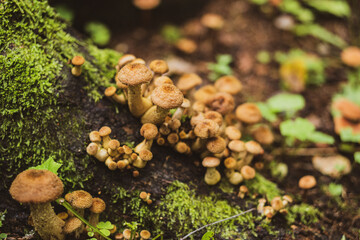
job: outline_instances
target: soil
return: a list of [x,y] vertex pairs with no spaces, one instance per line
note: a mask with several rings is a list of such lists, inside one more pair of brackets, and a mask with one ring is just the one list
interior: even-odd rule
[[[128,52],[144,59],[148,62],[154,59],[175,55],[195,66],[195,72],[207,79],[206,62],[215,62],[215,55],[223,53],[231,54],[234,60],[232,66],[234,73],[243,83],[244,88],[236,100],[238,104],[247,101],[262,101],[280,91],[277,63],[265,65],[258,63],[255,58],[258,51],[266,50],[271,52],[293,48],[300,48],[316,53],[319,41],[311,38],[297,38],[293,34],[276,29],[271,22],[276,12],[271,13],[267,16],[256,7],[244,0],[200,1],[164,1],[163,5],[150,13],[149,22],[145,23],[141,20],[142,12],[131,7],[130,1],[119,1],[108,3],[101,3],[103,9],[98,12],[99,1],[90,0],[86,1],[68,1],[75,11],[74,27],[81,30],[85,22],[91,20],[99,20],[109,25],[113,34],[109,47],[116,49],[126,48]],[[127,189],[144,189],[152,194],[152,198],[159,199],[167,185],[175,180],[198,185],[199,195],[211,189],[203,181],[205,169],[195,163],[200,161],[196,155],[189,157],[177,153],[167,148],[154,145],[153,150],[154,158],[146,168],[141,169],[139,178],[133,178],[131,172],[112,172],[103,164],[93,160],[84,171],[93,172],[94,178],[84,188],[94,196],[99,196],[106,201],[110,199],[109,195],[99,194],[104,186],[112,187],[121,186]],[[355,187],[360,185],[360,166],[354,165],[351,173],[335,182],[342,184],[345,191],[342,198],[347,207],[342,208],[318,187],[308,191],[305,201],[319,209],[323,214],[318,223],[308,226],[297,223],[293,228],[293,237],[287,233],[288,227],[285,220],[280,216],[274,217],[273,222],[279,232],[278,239],[340,239],[344,234],[347,239],[360,239],[355,229],[360,229],[360,216],[358,212],[359,204],[360,188]],[[75,91],[85,84],[78,80],[74,81],[71,75],[68,80],[62,79],[66,92],[59,97],[77,106],[84,112],[88,132],[106,125],[111,127],[113,131],[112,136],[121,142],[132,141],[139,143],[142,139],[139,134],[140,122],[129,114],[127,107],[118,106],[105,98],[97,103],[92,102],[83,90]],[[201,16],[209,11],[222,15],[226,21],[226,27],[214,35],[206,33],[192,37],[200,47],[195,54],[189,55],[181,53],[159,35],[160,23],[169,22],[177,24],[181,27],[189,21],[198,22]],[[319,87],[308,87],[303,94],[306,99],[306,107],[301,113],[302,118],[310,116],[316,119],[318,129],[334,136],[332,119],[329,111],[332,95],[338,91],[341,83],[346,79],[342,70],[334,68],[327,73],[327,83]],[[300,194],[297,184],[300,177],[310,174],[315,176],[319,186],[335,181],[328,176],[322,175],[313,168],[310,157],[282,155],[276,157],[289,166],[289,175],[281,183],[272,178],[267,170],[261,171],[266,177],[278,183],[280,188],[290,194]],[[0,191],[2,198],[0,209],[7,208],[8,212],[4,228],[14,236],[23,234],[23,228],[31,228],[27,223],[29,209],[13,201],[5,188]],[[326,15],[319,15],[321,22],[342,37],[347,39],[346,21],[330,19]],[[236,197],[236,193],[226,194],[217,191],[232,204],[244,205],[244,201]],[[78,143],[73,143],[70,148],[80,156],[86,156],[85,147]],[[258,239],[275,239],[263,229],[258,228]],[[329,51],[328,57],[339,57],[339,51],[328,45]],[[9,179],[4,179],[2,186],[10,185]],[[82,140],[88,141],[85,133]],[[172,239],[170,234],[164,239]],[[54,4],[65,1],[53,1]]]

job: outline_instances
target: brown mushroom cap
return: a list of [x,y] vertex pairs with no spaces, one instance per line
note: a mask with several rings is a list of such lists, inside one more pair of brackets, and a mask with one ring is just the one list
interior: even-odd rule
[[309,189],[315,187],[317,183],[315,177],[314,177],[310,175],[305,175],[307,176],[304,176],[299,180],[298,185],[300,188],[305,189]]
[[140,233],[140,237],[144,239],[145,240],[149,239],[151,236],[150,232],[146,230],[142,230]]
[[197,46],[196,42],[190,39],[186,38],[180,38],[175,44],[175,45],[179,50],[184,52],[185,53],[190,54],[196,51],[197,47]]
[[236,112],[235,112],[237,119],[243,122],[250,124],[256,123],[260,121],[261,121],[262,117],[260,110],[255,103],[245,103],[240,105],[236,108]]
[[153,157],[153,156],[152,152],[146,149],[144,149],[140,151],[139,156],[143,161],[150,161]]
[[156,87],[157,87],[163,84],[173,84],[173,81],[167,76],[162,76],[158,77],[153,80],[155,88]]
[[154,89],[154,90],[151,95],[151,99],[154,104],[164,109],[170,109],[179,107],[182,104],[183,100],[183,95],[181,91],[175,86],[170,84],[164,84]]
[[239,80],[233,76],[231,76],[227,75],[229,76],[224,76],[220,78],[216,81],[214,85],[216,89],[220,92],[224,92],[234,95],[238,93],[242,90],[242,85],[240,81],[241,80]]
[[241,137],[241,133],[239,129],[237,127],[233,126],[229,126],[225,128],[225,133],[226,137],[227,137],[231,140],[239,140]]
[[29,169],[19,173],[12,183],[9,191],[13,199],[21,203],[43,203],[50,202],[58,198],[63,192],[63,184],[59,177],[50,171],[46,170]]
[[169,69],[167,63],[163,60],[153,60],[150,64],[149,66],[152,71],[158,74],[163,74],[169,71]]
[[202,165],[205,167],[211,167],[211,168],[219,166],[220,162],[220,159],[215,157],[205,157],[202,162]]
[[262,144],[269,144],[273,143],[274,139],[274,136],[270,128],[266,125],[262,125],[258,126],[251,131],[253,136],[255,140]]
[[236,159],[232,157],[229,157],[224,160],[224,164],[227,169],[234,169],[236,167],[237,161]]
[[188,151],[189,147],[185,142],[178,142],[175,146],[176,151],[180,153],[186,153]]
[[346,65],[354,67],[359,67],[360,65],[360,48],[359,48],[355,46],[351,46],[344,49],[341,54],[341,59]]
[[278,196],[274,197],[271,201],[271,204],[272,208],[276,211],[278,211],[284,207],[283,203],[280,196]]
[[130,86],[137,85],[150,82],[153,76],[151,71],[143,64],[137,63],[132,63],[125,65],[119,72],[118,77],[117,79],[124,84]]
[[117,65],[121,68],[128,63],[129,63],[137,58],[134,55],[130,54],[126,54],[122,56],[118,61]]
[[212,13],[208,13],[204,15],[203,15],[201,19],[201,23],[206,27],[210,28],[211,29],[221,29],[224,25],[224,19],[220,15]]
[[219,112],[215,111],[208,111],[204,114],[204,118],[207,119],[213,120],[215,122],[220,126],[221,126],[223,122],[223,118],[221,114]]
[[131,235],[131,230],[129,229],[124,229],[123,234],[124,238],[126,239],[130,239]]
[[217,93],[217,89],[212,85],[207,85],[200,88],[195,92],[194,96],[195,100],[200,102],[204,102],[204,103],[208,101],[208,99],[212,97],[213,95]]
[[255,177],[256,173],[255,169],[251,167],[246,165],[247,166],[242,167],[240,171],[241,174],[245,180],[253,179]]
[[156,8],[161,2],[161,0],[134,0],[132,1],[134,5],[135,6],[140,9],[143,10],[150,10]]
[[228,143],[228,146],[231,151],[238,152],[242,152],[246,150],[245,144],[246,143],[240,140],[233,140]]
[[206,104],[211,110],[216,111],[222,114],[223,115],[225,115],[233,111],[235,104],[233,96],[227,93],[223,92],[218,92],[207,100],[206,103]]
[[95,143],[91,143],[87,146],[86,150],[88,154],[92,156],[96,154],[98,152],[99,148],[99,146]]
[[207,150],[214,154],[221,153],[225,150],[226,146],[226,142],[223,138],[218,136],[219,137],[212,138],[207,141],[206,146]]
[[104,92],[104,93],[106,97],[110,97],[114,95],[115,94],[117,89],[115,88],[117,87],[111,86],[109,87],[107,87]]
[[260,144],[254,141],[249,141],[245,143],[245,147],[247,152],[252,154],[254,155],[263,154],[264,152],[264,151]]
[[186,74],[183,74],[179,79],[176,85],[180,90],[184,93],[188,91],[201,84],[202,83],[202,79],[196,74],[194,73],[190,73]]
[[73,232],[77,229],[81,227],[82,225],[82,221],[76,217],[71,217],[65,222],[65,226],[63,227],[63,231],[67,234],[69,234]]
[[105,202],[102,199],[98,198],[93,198],[93,200],[92,204],[90,208],[90,211],[97,214],[101,213],[105,210],[106,206]]
[[195,135],[201,138],[206,138],[215,137],[219,132],[219,126],[213,121],[209,119],[205,119],[197,124],[194,130]]
[[99,132],[97,131],[93,131],[89,133],[89,137],[91,142],[99,142],[101,141],[101,137]]
[[84,64],[85,63],[85,59],[81,56],[76,56],[72,58],[71,63],[76,66],[80,66]]
[[93,200],[92,196],[87,192],[83,190],[78,190],[73,192],[72,192],[70,196],[69,202],[73,207],[81,209],[88,208],[89,208],[92,206]]
[[103,126],[99,131],[100,136],[102,137],[107,136],[111,134],[111,128],[106,126]]
[[113,139],[109,141],[108,146],[111,150],[118,150],[116,149],[120,147],[120,142],[117,140]]
[[347,119],[354,121],[359,121],[360,119],[360,107],[354,103],[345,98],[339,98],[338,100],[337,98],[333,104],[333,107],[341,112],[342,116],[346,118]]
[[157,135],[158,133],[158,129],[155,124],[150,123],[147,123],[143,124],[140,130],[140,133],[145,139],[150,140],[154,139]]

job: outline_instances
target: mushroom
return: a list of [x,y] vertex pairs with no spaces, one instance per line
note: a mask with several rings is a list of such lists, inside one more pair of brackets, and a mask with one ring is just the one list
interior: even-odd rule
[[185,110],[191,106],[191,104],[189,100],[185,98],[184,97],[183,102],[180,106],[181,107],[178,107],[172,116],[172,119],[176,119],[181,120],[182,117]]
[[152,78],[152,74],[150,70],[144,65],[139,63],[131,63],[126,65],[119,71],[118,78],[120,82],[128,86],[127,94],[128,99],[128,103],[129,109],[133,116],[139,117],[145,113],[152,105],[151,101],[149,99],[142,97],[141,92],[141,85],[145,83],[149,83]]
[[93,200],[92,196],[87,192],[83,190],[76,190],[69,194],[67,200],[78,214],[82,217],[84,216],[84,209],[89,208],[92,206]]
[[192,40],[187,38],[180,38],[175,44],[176,48],[183,52],[187,54],[190,54],[196,51],[197,47],[197,43]]
[[197,151],[201,149],[204,145],[205,144],[207,139],[212,137],[216,137],[219,133],[219,126],[212,120],[208,119],[204,119],[204,120],[200,122],[195,126],[194,131],[194,132],[197,137],[197,138],[193,144],[192,146],[192,150]]
[[145,167],[147,162],[151,160],[153,157],[153,156],[152,152],[147,149],[144,149],[140,151],[139,154],[132,164],[135,167],[139,168],[143,168]]
[[245,180],[249,180],[255,178],[256,173],[255,169],[251,167],[246,165],[247,166],[242,167],[240,171],[241,174]]
[[80,76],[82,71],[81,68],[81,66],[85,63],[85,59],[81,56],[76,56],[72,58],[71,63],[75,66],[71,69],[71,73],[75,76]]
[[245,143],[245,146],[247,153],[245,157],[244,162],[246,164],[250,164],[252,160],[255,155],[263,154],[264,152],[264,151],[260,144],[254,141],[249,141]]
[[141,236],[140,240],[146,240],[150,238],[151,236],[150,232],[146,230],[142,230],[140,233],[140,238]]
[[167,140],[170,144],[171,145],[175,145],[179,140],[179,135],[176,133],[171,133],[167,136]]
[[82,221],[76,217],[70,217],[65,223],[65,225],[63,229],[64,233],[69,234],[75,233],[75,238],[79,238],[80,236],[79,232],[76,231],[81,228],[82,224]]
[[[228,147],[231,151],[231,156],[237,160],[243,160],[246,154],[246,150],[245,143],[243,141],[239,140],[233,140],[228,143]],[[238,166],[237,169],[240,169]]]
[[284,207],[283,202],[284,201],[282,201],[280,196],[278,196],[274,197],[271,201],[271,204],[272,208],[276,211],[278,211]]
[[112,171],[116,170],[118,166],[117,167],[117,163],[113,160],[111,156],[109,156],[105,161],[105,165],[110,169],[108,170],[112,170]]
[[233,96],[227,93],[222,92],[218,92],[220,93],[217,93],[208,99],[205,104],[212,110],[220,113],[223,115],[225,115],[233,111],[235,104]]
[[194,99],[197,101],[205,103],[214,95],[217,93],[217,89],[212,85],[207,85],[198,89],[194,94]]
[[225,159],[224,164],[226,168],[225,171],[226,176],[231,184],[236,185],[237,185],[243,181],[243,177],[242,176],[239,172],[235,171],[236,166],[237,162],[235,158],[231,157],[229,157]]
[[163,60],[153,60],[150,64],[149,66],[151,70],[155,73],[154,75],[154,79],[161,76],[162,75],[168,72],[169,70],[167,63]]
[[116,66],[117,73],[123,66],[124,66],[132,61],[136,59],[136,57],[134,55],[130,54],[126,54],[119,58],[117,65]]
[[99,217],[101,213],[105,210],[106,206],[105,202],[102,199],[98,198],[93,198],[93,202],[89,210],[90,210],[91,214],[90,212],[89,222],[92,226],[96,226],[99,222]]
[[351,46],[346,48],[341,52],[341,60],[347,65],[353,67],[360,67],[360,48],[359,48],[355,46]]
[[35,229],[44,240],[62,240],[66,238],[62,230],[65,222],[56,215],[50,203],[59,197],[63,192],[63,184],[59,177],[58,177],[53,173],[47,170],[28,169],[18,174],[14,181],[12,183],[9,191],[13,199],[21,203],[28,204],[30,205],[31,216]]
[[360,120],[360,107],[354,103],[345,98],[339,98],[335,100],[332,107],[341,112],[341,115],[347,119],[355,122]]
[[126,102],[126,99],[124,94],[119,94],[121,95],[116,94],[117,89],[115,88],[117,87],[112,86],[107,88],[106,87],[104,94],[107,97],[113,100],[118,103],[123,104],[127,103]]
[[207,150],[213,154],[216,154],[221,153],[225,150],[226,146],[226,140],[219,136],[216,137],[212,138],[207,141],[206,146]]
[[247,187],[245,185],[241,185],[239,188],[238,198],[239,196],[242,200],[248,192],[249,192]]
[[180,142],[182,141],[178,142],[177,142],[175,146],[175,150],[180,153],[183,154],[187,154],[191,152],[191,150],[189,146],[184,142]]
[[154,124],[150,123],[144,123],[140,130],[140,133],[145,139],[134,148],[135,152],[140,153],[140,151],[144,149],[151,150],[151,148],[153,141],[156,137],[158,134],[158,129]]
[[240,105],[236,108],[235,115],[236,113],[236,118],[240,121],[249,124],[253,124],[261,121],[262,117],[260,110],[255,103],[245,103]]
[[241,133],[239,129],[237,127],[233,126],[229,126],[225,128],[225,136],[230,140],[239,140],[241,137]]
[[255,140],[260,143],[266,145],[272,144],[274,140],[274,136],[272,132],[268,126],[263,124],[256,126],[252,129],[251,128],[251,133]]
[[201,19],[201,24],[208,28],[215,30],[217,30],[221,29],[224,25],[224,19],[220,15],[212,13],[208,13],[204,15],[203,15]]
[[124,229],[123,233],[122,233],[125,239],[130,239],[132,237],[132,233],[130,229]]
[[315,177],[314,177],[310,175],[305,175],[307,176],[304,176],[299,180],[298,185],[301,189],[307,190],[312,188],[316,186],[317,183]]
[[220,92],[224,92],[228,93],[232,95],[236,95],[238,93],[242,90],[242,85],[240,81],[241,80],[239,80],[233,76],[231,76],[227,75],[227,76],[220,77],[215,83],[214,85],[216,89]]
[[164,84],[156,88],[155,88],[151,95],[152,101],[155,105],[145,112],[141,119],[141,123],[152,123],[156,125],[159,125],[164,122],[164,120],[168,113],[170,109],[179,107],[183,101],[183,95],[179,89],[173,85],[169,84]]
[[192,90],[196,88],[195,87],[201,84],[202,82],[202,80],[197,74],[193,73],[188,73],[182,75],[177,82],[176,85],[184,95],[192,96],[194,94],[191,94]]
[[111,128],[106,126],[103,126],[99,131],[99,133],[102,138],[102,145],[106,150],[109,146],[108,145],[111,140],[112,139],[108,136],[111,134]]
[[202,164],[203,166],[207,168],[204,179],[207,185],[214,185],[218,183],[221,179],[221,175],[220,174],[216,169],[217,165],[218,167],[220,163],[220,159],[213,157],[207,157],[203,159]]
[[105,148],[101,148],[98,144],[94,143],[90,143],[87,147],[87,149],[86,149],[88,154],[95,157],[96,158],[100,161],[103,162],[109,157],[108,152]]
[[98,145],[100,145],[101,141],[101,137],[99,132],[97,131],[93,131],[89,133],[89,137],[90,141],[97,144]]
[[150,10],[156,8],[161,2],[161,0],[132,0],[133,4],[138,8],[142,10]]

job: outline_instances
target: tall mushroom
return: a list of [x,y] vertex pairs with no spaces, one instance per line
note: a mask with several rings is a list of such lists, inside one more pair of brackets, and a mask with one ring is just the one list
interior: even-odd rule
[[19,174],[12,183],[9,191],[13,199],[21,203],[25,203],[30,204],[31,215],[35,229],[39,234],[43,240],[63,240],[65,237],[62,228],[65,224],[55,213],[50,203],[59,197],[63,192],[63,184],[59,177],[58,177],[53,173],[47,170],[28,169]]
[[151,101],[149,99],[142,97],[141,90],[141,85],[145,83],[149,83],[153,77],[151,72],[145,65],[137,63],[131,63],[124,66],[119,72],[117,79],[122,83],[129,86],[127,92],[128,102],[129,109],[133,116],[139,117],[147,111],[152,105]]
[[203,159],[202,164],[203,166],[207,168],[204,179],[207,185],[214,185],[218,183],[221,179],[221,175],[220,174],[216,169],[217,165],[218,167],[220,163],[220,159],[213,157],[207,157]]
[[183,95],[179,89],[173,85],[169,84],[164,84],[156,88],[155,88],[151,95],[151,99],[154,104],[142,117],[141,120],[142,123],[152,123],[156,125],[163,123],[170,109],[177,108],[182,104],[183,100]]

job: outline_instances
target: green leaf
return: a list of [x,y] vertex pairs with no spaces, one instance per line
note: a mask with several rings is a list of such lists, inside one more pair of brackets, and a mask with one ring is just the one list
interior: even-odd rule
[[321,11],[329,13],[339,17],[349,17],[351,12],[349,6],[347,2],[342,0],[331,0],[333,1],[325,0],[315,0],[317,1],[311,0],[306,0],[305,3],[319,11]]
[[281,93],[272,97],[267,100],[267,103],[270,109],[274,112],[291,112],[295,113],[295,112],[304,108],[305,104],[305,100],[303,96],[298,94],[282,93]]
[[351,142],[360,143],[360,134],[353,134],[353,132],[351,128],[349,127],[346,128],[341,130],[340,133],[340,137],[342,141],[347,142]]
[[256,104],[260,110],[261,113],[264,118],[270,122],[275,122],[277,119],[277,117],[275,113],[271,110],[267,104],[262,102],[260,102],[256,103]]
[[210,231],[208,232],[207,232],[202,236],[201,240],[213,240],[214,239],[213,235],[214,237],[214,232]]
[[49,157],[48,160],[47,160],[43,163],[42,164],[35,167],[31,167],[28,169],[35,169],[44,170],[48,170],[54,173],[55,174],[57,174],[58,169],[63,165],[53,161],[55,160],[51,157]]
[[94,232],[90,231],[87,233],[89,237],[93,237],[94,236]]
[[110,41],[111,33],[107,26],[105,24],[98,22],[88,22],[85,27],[85,31],[89,34],[92,41],[96,44],[100,46],[105,46]]
[[333,144],[335,141],[333,137],[324,133],[317,131],[315,131],[308,136],[308,140],[309,140],[315,143]]
[[97,225],[98,228],[105,229],[113,229],[113,227],[114,227],[110,221],[105,221],[107,222],[99,222]]
[[172,25],[168,24],[168,25],[163,26],[161,30],[161,34],[166,41],[170,43],[176,43],[182,36],[180,28],[174,25]]
[[343,189],[341,184],[330,183],[328,187],[328,189],[329,193],[333,196],[341,196],[342,192],[342,188]]
[[280,131],[283,136],[292,137],[296,138],[302,141],[308,140],[308,136],[312,133],[314,132],[315,128],[313,124],[306,119],[302,118],[296,118],[295,121],[289,120],[283,121],[280,125]]
[[269,52],[267,51],[262,51],[258,52],[258,53],[256,57],[258,62],[259,61],[261,63],[266,64],[270,62],[271,61],[271,57]]
[[110,231],[106,229],[100,229],[100,232],[106,236],[109,236],[110,235]]
[[7,234],[4,233],[0,233],[0,239],[6,239],[7,238]]
[[356,163],[360,164],[360,152],[355,152],[354,155],[354,159]]
[[226,65],[230,64],[233,60],[231,55],[229,54],[219,54],[221,55],[217,55],[216,58],[218,64],[222,65]]

